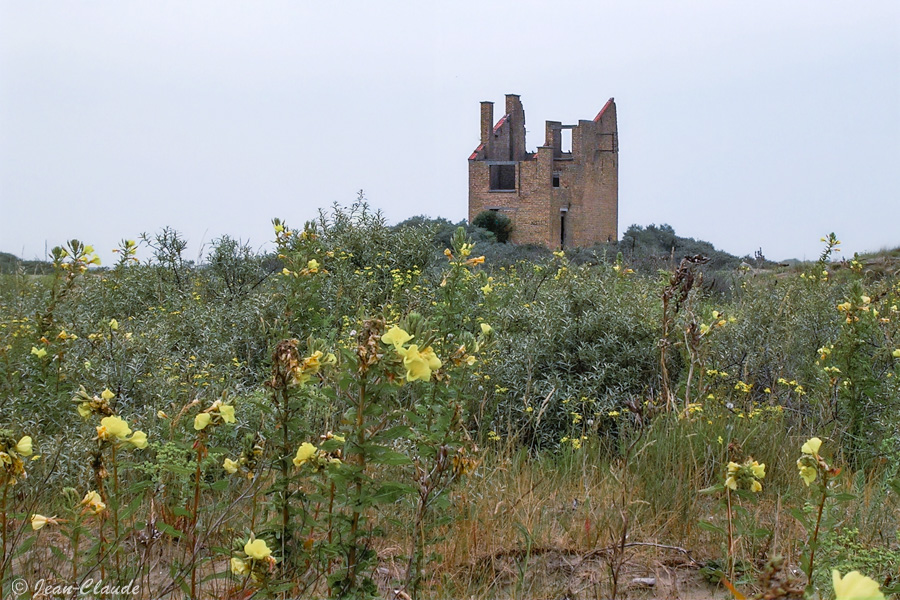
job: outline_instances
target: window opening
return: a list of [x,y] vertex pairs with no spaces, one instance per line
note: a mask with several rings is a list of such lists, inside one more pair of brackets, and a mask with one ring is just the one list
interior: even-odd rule
[[558,172],[554,172],[552,178],[552,187],[557,188],[561,187],[560,184],[560,173]]
[[516,188],[516,179],[515,164],[509,165],[490,165],[490,189],[493,191],[514,191]]
[[561,136],[561,143],[560,148],[562,153],[571,153],[573,141],[572,140],[572,129],[565,128],[560,130]]
[[564,248],[565,246],[566,229],[565,226],[566,216],[566,212],[560,212],[560,248]]

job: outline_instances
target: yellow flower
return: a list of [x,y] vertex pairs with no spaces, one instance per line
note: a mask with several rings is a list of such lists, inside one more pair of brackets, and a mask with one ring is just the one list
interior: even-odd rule
[[414,337],[402,329],[395,325],[382,336],[381,340],[386,344],[392,345],[396,347],[402,346]]
[[234,414],[234,406],[230,405],[222,404],[218,408],[219,413],[225,423],[229,423],[232,424],[236,422]]
[[245,575],[250,573],[250,569],[246,562],[236,557],[232,557],[230,562],[231,570],[235,575]]
[[734,475],[740,469],[740,465],[739,464],[732,461],[728,463],[727,467],[727,471],[729,475]]
[[431,345],[420,352],[420,356],[426,361],[429,367],[433,371],[439,369],[442,365],[442,361],[437,357],[433,350]]
[[164,411],[160,410],[157,413],[157,417],[161,419],[166,419],[169,417],[168,416]]
[[753,481],[750,488],[752,492],[757,493],[761,491],[762,487],[761,483],[757,480],[753,480]]
[[231,458],[225,458],[223,465],[224,470],[229,474],[233,474],[237,472],[239,465],[239,463],[230,459]]
[[832,576],[836,600],[884,600],[885,596],[879,589],[877,582],[870,578],[863,575],[857,571],[852,571],[841,578],[839,571],[833,569]]
[[19,441],[15,447],[16,452],[22,456],[26,457],[31,455],[33,451],[32,444],[32,438],[29,436],[23,436]]
[[409,348],[395,347],[396,351],[403,357],[403,363],[407,371],[406,379],[411,382],[418,380],[429,381],[433,371],[441,367],[442,363],[436,356],[431,347],[426,348],[420,352],[417,345],[413,344]]
[[119,326],[118,321],[114,318],[109,321],[109,326],[111,330],[117,330]]
[[804,465],[798,461],[799,474],[802,479],[807,487],[816,479],[817,475],[817,469],[812,466]]
[[732,476],[728,476],[725,482],[725,486],[733,490],[737,490],[738,485],[736,479]]
[[751,470],[754,476],[759,479],[765,478],[765,464],[760,464],[754,460],[751,466]]
[[267,558],[271,555],[271,551],[267,546],[265,540],[259,539],[254,540],[250,540],[245,544],[244,549],[245,553],[251,558],[257,560],[263,560]]
[[308,442],[304,442],[298,449],[295,457],[292,462],[297,467],[301,466],[312,458],[316,454],[317,450],[316,446]]
[[48,524],[57,524],[56,517],[48,517],[38,514],[33,514],[30,520],[32,529],[35,531],[39,530]]
[[200,413],[195,417],[194,424],[194,429],[198,431],[204,430],[209,424],[211,420],[211,415],[208,413]]
[[809,454],[814,456],[818,456],[818,452],[822,444],[822,440],[817,437],[813,437],[802,445],[801,452],[805,454]]
[[107,402],[114,398],[115,396],[116,395],[107,388],[101,393],[101,398]]
[[837,307],[838,310],[843,312],[847,312],[851,310],[852,306],[853,305],[849,302],[843,302],[845,303],[838,304]]
[[85,506],[86,509],[96,514],[103,512],[106,508],[105,504],[102,500],[99,494],[95,491],[89,491],[85,496],[81,502],[81,505]]
[[896,358],[900,358],[900,349],[896,349],[892,352],[892,356]]
[[147,440],[147,436],[145,432],[141,431],[136,431],[127,441],[134,445],[137,449],[142,449],[146,448],[148,444]]
[[37,356],[40,360],[40,358],[44,358],[46,356],[47,352],[44,348],[38,349],[39,348],[33,346],[31,352],[31,354]]
[[132,432],[126,421],[116,416],[110,416],[102,418],[101,425],[105,430],[108,435],[113,436],[121,440],[123,440],[132,433]]
[[492,328],[489,324],[485,323],[481,323],[480,325],[481,331],[482,329],[483,334],[487,335],[491,333],[492,332]]
[[317,272],[320,266],[320,265],[317,260],[313,259],[308,261],[307,268],[310,272],[315,273]]
[[77,406],[77,410],[80,416],[84,418],[88,418],[91,413],[91,407],[89,402],[83,402]]

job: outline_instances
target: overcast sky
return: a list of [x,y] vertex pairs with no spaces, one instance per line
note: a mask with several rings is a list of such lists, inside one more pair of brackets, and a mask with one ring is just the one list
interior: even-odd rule
[[172,226],[189,238],[189,255],[196,259],[204,244],[226,233],[265,248],[276,216],[297,227],[333,202],[351,204],[359,190],[394,223],[419,213],[459,221],[467,216],[467,158],[479,141],[479,101],[493,99],[499,119],[505,93],[520,93],[525,109],[530,151],[543,142],[544,120],[592,119],[610,96],[617,99],[620,145],[620,236],[630,224],[670,223],[680,235],[708,240],[735,255],[751,254],[759,247],[769,259],[816,258],[822,235],[835,230],[848,254],[900,244],[900,1],[886,0],[834,2],[829,0],[504,2],[452,0],[441,2],[174,1],[0,2],[0,249],[27,258],[43,257],[45,248],[75,237],[95,245],[108,265],[118,240]]

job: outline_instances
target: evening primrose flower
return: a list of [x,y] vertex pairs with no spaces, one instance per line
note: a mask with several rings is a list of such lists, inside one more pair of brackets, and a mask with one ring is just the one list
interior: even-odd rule
[[31,526],[34,531],[38,531],[46,525],[49,524],[58,524],[57,517],[47,517],[43,515],[37,514],[33,514],[30,520]]
[[870,578],[863,575],[857,571],[853,571],[847,574],[842,578],[838,570],[832,570],[832,577],[836,600],[884,600],[885,596],[879,589],[877,582]]
[[223,468],[228,474],[233,474],[237,472],[239,467],[239,463],[230,459],[231,458],[224,458]]
[[101,514],[106,508],[106,506],[99,494],[95,491],[89,491],[82,500],[80,504],[86,508],[86,509],[94,514]]
[[147,440],[147,436],[145,432],[141,431],[135,431],[134,433],[127,441],[134,445],[137,449],[142,449],[146,448],[148,444]]
[[298,449],[296,454],[292,462],[296,467],[300,467],[309,460],[316,454],[317,450],[316,446],[308,442],[304,442]]
[[801,448],[801,453],[817,456],[822,443],[821,439],[817,437],[813,437],[805,443],[803,445]]
[[45,357],[47,355],[47,351],[43,348],[38,349],[38,348],[33,346],[31,350],[31,354],[36,356],[40,359]]
[[489,324],[482,322],[480,325],[481,330],[483,334],[487,335],[491,333],[492,332],[492,328]]
[[765,478],[765,464],[761,464],[749,457],[742,465],[732,461],[728,463],[725,484],[726,487],[732,490],[737,490],[741,487],[748,488],[756,494],[762,490],[762,485],[759,480]]
[[437,370],[442,366],[442,362],[438,359],[433,350],[430,346],[420,351],[417,345],[413,344],[407,348],[395,347],[396,351],[403,357],[403,363],[407,371],[406,379],[411,382],[418,380],[429,381],[433,370]]
[[109,326],[111,330],[118,330],[119,325],[117,320],[114,318],[109,321]]
[[209,424],[211,420],[211,415],[208,413],[199,413],[194,420],[194,429],[198,431],[204,430]]
[[801,461],[798,461],[799,474],[802,479],[807,487],[817,478],[817,469],[813,466],[808,465],[804,465]]
[[33,451],[32,444],[32,438],[29,436],[23,436],[19,441],[14,448],[16,452],[22,456],[26,457],[31,455]]
[[410,335],[404,330],[395,325],[382,336],[381,340],[386,344],[392,345],[396,347],[400,347],[410,341],[414,336]]
[[234,414],[234,406],[232,405],[223,404],[218,406],[218,411],[222,418],[225,423],[230,423],[232,424],[236,422]]
[[230,563],[231,571],[236,575],[245,575],[250,573],[250,568],[245,561],[241,559],[236,557],[231,557]]
[[[109,436],[113,436],[121,440],[123,440],[132,433],[132,432],[126,421],[116,416],[109,416],[103,418],[101,421],[101,426]],[[144,441],[146,444],[146,436],[144,436]]]
[[263,560],[267,558],[271,555],[271,549],[268,548],[265,540],[259,539],[254,540],[252,539],[245,544],[244,549],[245,553],[251,558],[257,560]]
[[101,394],[101,398],[106,401],[108,402],[113,399],[115,395],[112,391],[107,388],[105,388]]
[[765,463],[761,464],[754,460],[751,465],[751,470],[754,476],[758,479],[765,478]]

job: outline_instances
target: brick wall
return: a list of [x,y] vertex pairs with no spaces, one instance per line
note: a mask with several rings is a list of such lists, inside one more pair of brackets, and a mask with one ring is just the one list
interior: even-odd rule
[[[616,110],[612,98],[593,121],[581,120],[572,130],[572,153],[564,155],[560,150],[560,122],[547,121],[545,131],[545,143],[533,155],[524,152],[524,111],[517,95],[507,95],[506,102],[507,113],[499,127],[495,127],[481,150],[475,152],[469,162],[469,221],[485,210],[499,210],[511,217],[514,226],[511,241],[518,244],[535,243],[558,249],[561,241],[561,215],[565,215],[565,246],[585,246],[617,239],[618,219],[618,147]],[[516,191],[490,191],[490,162],[516,160]],[[553,188],[553,172],[559,173],[561,187]],[[483,123],[487,110],[482,110],[482,133],[485,129]]]

